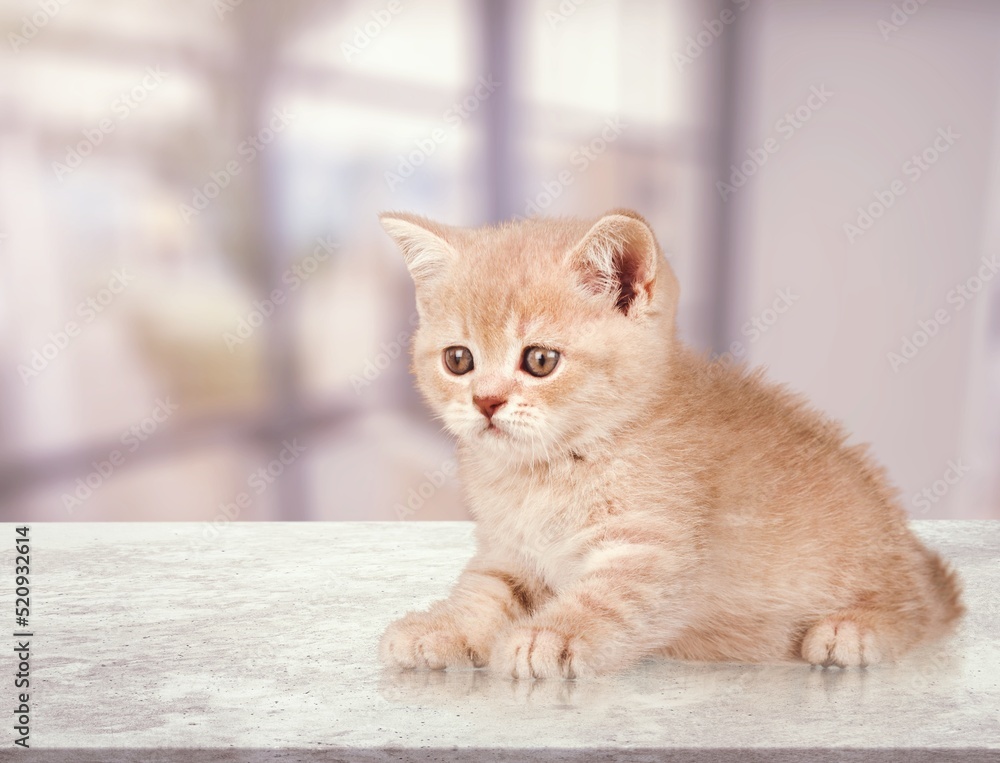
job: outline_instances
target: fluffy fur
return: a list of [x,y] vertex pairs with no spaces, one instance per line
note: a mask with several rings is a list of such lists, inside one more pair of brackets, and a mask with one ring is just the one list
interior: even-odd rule
[[[407,214],[383,214],[383,225],[402,250],[416,284],[420,324],[412,348],[419,390],[457,440],[461,473],[477,528],[477,550],[447,599],[391,624],[379,644],[382,661],[396,668],[484,667],[515,678],[580,677],[619,671],[647,655],[714,661],[806,661],[815,665],[862,666],[897,657],[918,643],[943,635],[963,613],[956,577],[938,556],[915,539],[886,476],[861,447],[846,446],[844,430],[759,373],[700,357],[676,340],[677,281],[645,220],[630,210],[617,210],[596,221],[533,219],[474,230],[452,228]],[[552,375],[537,379],[519,368],[527,346],[542,346],[562,353]],[[460,377],[447,371],[442,350],[455,344],[471,349],[476,368]],[[490,423],[473,398],[505,400]]]

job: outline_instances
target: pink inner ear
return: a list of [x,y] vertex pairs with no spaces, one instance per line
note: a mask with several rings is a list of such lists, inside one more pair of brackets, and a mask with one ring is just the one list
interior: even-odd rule
[[585,268],[582,274],[582,283],[591,293],[615,295],[615,307],[626,316],[637,295],[640,285],[645,279],[642,254],[633,250],[629,245],[622,250],[615,254],[613,265],[614,269],[611,274],[595,268],[592,264]]
[[643,276],[640,256],[627,248],[622,254],[615,258],[616,274],[618,285],[618,297],[616,301],[616,308],[627,315],[630,307],[633,303],[637,294],[637,287]]

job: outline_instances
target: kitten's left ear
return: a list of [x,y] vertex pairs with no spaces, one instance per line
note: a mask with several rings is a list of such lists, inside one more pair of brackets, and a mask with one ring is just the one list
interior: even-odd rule
[[428,281],[438,277],[457,257],[455,250],[446,239],[448,227],[419,216],[405,213],[387,212],[381,214],[379,218],[384,229],[394,240],[402,253],[415,285],[419,287]]
[[580,274],[582,285],[592,293],[608,297],[619,311],[628,316],[636,316],[646,311],[651,304],[657,277],[657,263],[660,255],[658,245],[650,227],[640,215],[629,210],[613,210],[599,220],[569,254],[570,265]]

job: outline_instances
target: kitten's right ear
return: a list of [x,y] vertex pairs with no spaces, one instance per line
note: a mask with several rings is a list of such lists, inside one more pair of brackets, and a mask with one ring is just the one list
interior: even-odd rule
[[457,254],[447,239],[448,228],[422,217],[405,213],[387,212],[381,214],[379,218],[384,229],[393,239],[401,251],[414,283],[419,286],[441,275],[451,262],[457,258]]

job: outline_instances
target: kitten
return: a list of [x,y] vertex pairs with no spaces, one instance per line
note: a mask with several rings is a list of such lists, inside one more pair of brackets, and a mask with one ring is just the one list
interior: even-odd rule
[[474,230],[451,228],[410,214],[384,213],[380,221],[401,249],[415,284],[420,323],[412,345],[418,387],[458,443],[460,469],[476,524],[477,549],[448,598],[391,624],[379,644],[382,662],[397,668],[485,667],[512,678],[579,677],[616,672],[649,655],[708,661],[779,661],[799,658],[816,665],[862,666],[897,657],[915,645],[945,634],[964,612],[955,573],[910,532],[893,488],[862,446],[847,447],[844,430],[756,372],[704,359],[677,341],[675,327],[679,284],[643,217],[618,209],[595,221],[532,219]]

